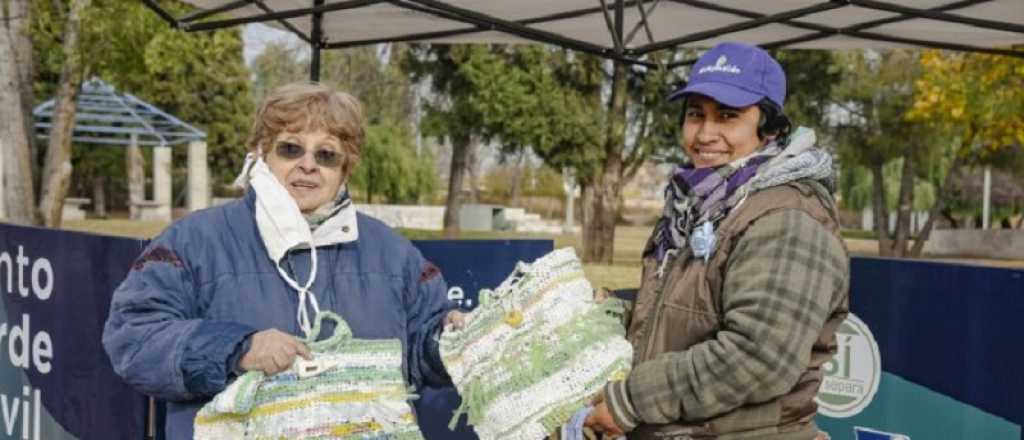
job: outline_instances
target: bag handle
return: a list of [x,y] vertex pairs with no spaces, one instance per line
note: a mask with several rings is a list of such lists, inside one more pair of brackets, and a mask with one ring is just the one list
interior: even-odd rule
[[[352,338],[352,332],[346,321],[334,312],[327,310],[323,310],[317,314],[314,325],[310,333],[308,338],[304,341],[312,351],[324,351],[330,348],[339,346]],[[325,319],[334,321],[336,325],[334,332],[331,337],[317,342],[322,328],[322,323]]]

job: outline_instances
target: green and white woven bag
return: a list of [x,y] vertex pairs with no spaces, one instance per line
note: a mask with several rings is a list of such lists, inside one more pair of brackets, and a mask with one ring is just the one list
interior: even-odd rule
[[[258,371],[251,371],[241,376],[200,410],[195,420],[195,440],[248,439],[422,439],[409,402],[411,397],[402,374],[402,341],[395,339],[372,340],[352,338],[350,328],[337,314],[323,310],[317,316],[313,330],[306,342],[315,357],[313,361],[298,359],[292,369],[268,377]],[[324,318],[337,322],[334,335],[322,341],[316,341]]]
[[481,291],[478,307],[468,315],[466,325],[460,330],[445,330],[440,342],[442,360],[464,402],[452,419],[452,427],[460,414],[467,413],[469,422],[482,440],[499,439],[540,440],[570,419],[573,414],[588,404],[609,379],[622,379],[628,372],[632,358],[632,347],[625,338],[620,318],[623,311],[621,302],[612,300],[599,304],[594,301],[592,288],[584,276],[582,265],[571,248],[554,251],[530,264],[519,263],[513,273],[496,289]]

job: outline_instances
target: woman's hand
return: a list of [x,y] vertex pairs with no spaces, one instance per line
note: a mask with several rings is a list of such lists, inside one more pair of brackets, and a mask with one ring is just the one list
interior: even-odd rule
[[617,438],[624,435],[622,429],[618,427],[610,413],[606,402],[602,401],[596,404],[584,422],[584,426],[588,427],[597,432],[603,433],[606,438]]
[[466,314],[458,310],[451,310],[445,317],[443,321],[443,328],[448,329],[455,330],[461,330],[465,325],[467,321]]
[[612,296],[611,290],[606,287],[600,287],[593,290],[593,298],[596,303],[601,304],[605,302],[609,298]]
[[312,360],[312,354],[306,345],[295,336],[275,329],[268,329],[252,334],[250,348],[239,362],[239,366],[246,371],[260,370],[269,376],[287,369],[291,366],[296,356],[301,356],[307,360]]

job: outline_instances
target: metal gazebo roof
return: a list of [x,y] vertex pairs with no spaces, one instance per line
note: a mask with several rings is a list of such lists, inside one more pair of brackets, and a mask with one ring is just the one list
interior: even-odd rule
[[[101,80],[94,78],[84,82],[76,103],[75,123],[72,138],[74,142],[109,145],[132,145],[132,135],[136,135],[138,146],[171,146],[195,140],[205,139],[206,133],[127,93],[117,93],[114,87]],[[55,98],[41,104],[34,109],[36,135],[40,138],[47,138],[53,121]]]
[[[902,0],[898,2],[875,0],[390,0],[185,0],[200,9],[181,17],[174,17],[155,0],[141,0],[173,26],[191,32],[217,29],[249,23],[264,22],[293,33],[313,47],[311,72],[316,79],[320,50],[386,42],[466,43],[471,42],[542,42],[632,63],[648,64],[645,55],[679,46],[708,47],[722,40],[742,41],[768,48],[791,48],[926,47],[1024,57],[1024,50],[1009,49],[1024,42],[1024,0]],[[683,60],[674,60],[670,68],[688,63]]]

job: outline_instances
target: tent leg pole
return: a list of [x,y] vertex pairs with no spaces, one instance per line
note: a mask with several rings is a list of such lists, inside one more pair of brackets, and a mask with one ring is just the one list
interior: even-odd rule
[[[322,25],[323,13],[316,13],[312,16],[311,47],[310,80],[314,82],[319,82],[320,78],[321,56],[321,50],[323,46]],[[314,0],[314,8],[324,4],[324,0]]]

